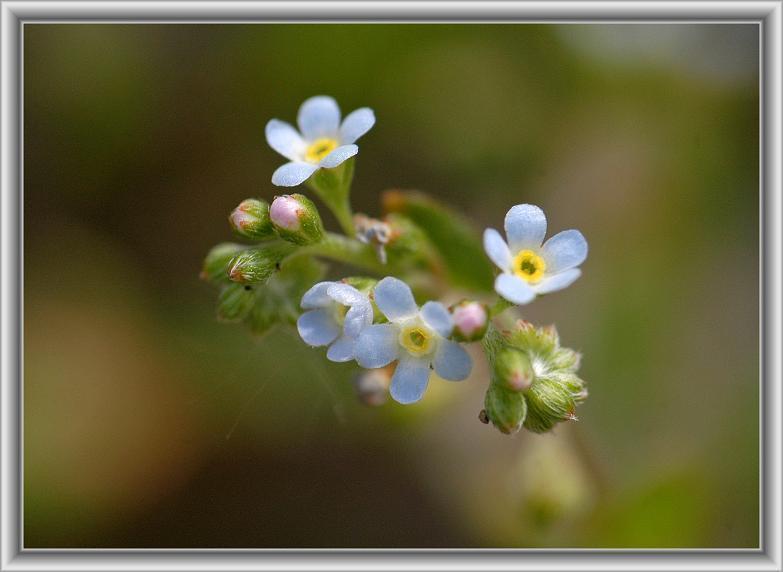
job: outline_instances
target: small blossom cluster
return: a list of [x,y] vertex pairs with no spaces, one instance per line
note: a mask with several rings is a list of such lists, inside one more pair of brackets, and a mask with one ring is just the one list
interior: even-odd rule
[[[326,347],[326,358],[334,362],[356,362],[365,372],[354,376],[357,395],[364,404],[380,405],[389,394],[397,403],[409,404],[421,401],[433,373],[445,381],[463,381],[471,375],[474,362],[464,345],[480,341],[491,371],[481,419],[510,434],[524,427],[533,432],[549,431],[559,421],[575,419],[574,407],[586,398],[585,383],[576,376],[580,356],[561,345],[554,327],[541,329],[521,321],[511,330],[494,327],[493,319],[510,307],[526,305],[540,296],[562,290],[577,281],[589,249],[583,234],[576,230],[561,231],[545,241],[548,220],[540,206],[518,203],[507,212],[504,222],[505,238],[493,228],[485,229],[482,239],[449,208],[419,194],[416,202],[399,190],[384,199],[385,216],[376,218],[353,213],[349,200],[359,139],[375,125],[375,112],[363,106],[343,118],[336,100],[325,95],[307,99],[298,110],[295,126],[275,118],[266,123],[265,134],[269,146],[290,161],[275,169],[270,181],[279,188],[306,185],[331,212],[343,233],[328,232],[314,203],[301,192],[275,196],[271,203],[256,198],[243,200],[228,217],[235,235],[253,244],[220,244],[208,254],[201,276],[220,287],[218,315],[222,321],[246,322],[254,333],[266,333],[277,323],[294,323],[302,340],[312,347]],[[325,280],[325,259],[351,265],[376,278],[356,277],[335,281]],[[470,292],[471,297],[447,307],[438,300],[417,304],[414,289],[420,300],[436,297],[455,299],[455,292]]]
[[[302,298],[301,305],[306,310],[297,321],[298,331],[303,340],[311,346],[328,346],[327,358],[337,362],[356,361],[360,366],[370,369],[383,368],[396,361],[396,366],[391,379],[390,394],[398,403],[413,403],[421,399],[427,387],[432,369],[440,378],[451,381],[462,381],[468,377],[472,368],[472,360],[464,348],[452,338],[455,331],[455,321],[451,313],[439,302],[429,301],[419,308],[409,286],[398,278],[386,277],[380,281],[368,292],[363,292],[346,282],[321,282],[312,287]],[[374,321],[374,306],[380,312],[380,320]]]

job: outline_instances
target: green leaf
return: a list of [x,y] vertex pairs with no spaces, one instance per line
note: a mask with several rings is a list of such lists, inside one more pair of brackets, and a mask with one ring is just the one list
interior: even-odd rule
[[304,293],[324,276],[326,268],[324,264],[310,257],[303,257],[291,261],[279,272],[273,275],[265,284],[253,286],[252,291],[255,300],[245,319],[246,323],[254,335],[263,335],[277,324],[295,324],[297,319],[301,312],[299,304]]
[[384,210],[388,213],[400,213],[405,215],[424,231],[443,259],[450,279],[457,286],[477,291],[491,292],[493,288],[493,268],[483,249],[482,243],[479,235],[466,219],[454,211],[420,192],[418,191],[386,191],[383,196]]
[[407,270],[419,269],[441,276],[446,272],[441,254],[434,246],[426,233],[408,217],[400,213],[389,213],[383,219],[391,228],[390,239],[385,247],[390,261],[395,267]]
[[219,319],[229,322],[239,321],[245,317],[254,305],[255,300],[255,296],[250,286],[241,284],[230,284],[223,289],[219,295],[217,312]]

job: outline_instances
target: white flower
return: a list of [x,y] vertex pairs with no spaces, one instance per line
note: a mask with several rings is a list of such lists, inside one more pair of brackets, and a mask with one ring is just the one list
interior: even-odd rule
[[577,267],[587,258],[588,246],[584,237],[578,230],[568,230],[560,232],[542,244],[546,231],[546,217],[539,207],[527,204],[511,207],[505,218],[505,228],[508,245],[495,229],[486,229],[484,235],[484,247],[488,256],[502,271],[495,281],[495,290],[505,299],[516,304],[526,304],[539,295],[559,290],[571,285],[582,273]]
[[452,317],[444,306],[437,302],[428,302],[419,309],[407,284],[393,277],[386,277],[377,284],[374,291],[374,300],[379,309],[388,318],[389,323],[371,325],[362,332],[356,345],[355,353],[357,362],[364,368],[380,368],[398,359],[397,366],[391,382],[390,393],[396,401],[405,404],[420,400],[427,386],[431,367],[444,380],[459,381],[468,377],[472,368],[472,360],[466,351],[457,343],[447,339],[451,335],[453,327]]
[[376,118],[370,108],[361,108],[350,113],[340,124],[341,112],[335,100],[327,96],[315,96],[305,101],[299,108],[297,119],[299,131],[287,123],[276,119],[271,120],[266,124],[265,133],[268,144],[276,151],[291,161],[278,168],[274,173],[272,179],[273,184],[286,187],[299,185],[306,180],[319,168],[334,168],[358,153],[358,146],[353,143],[373,127]]
[[345,362],[354,359],[354,353],[357,337],[363,330],[372,323],[373,311],[369,298],[352,286],[339,282],[322,282],[315,285],[304,294],[301,303],[302,308],[309,310],[301,315],[297,321],[297,328],[302,339],[311,346],[329,346],[327,357],[330,361]]

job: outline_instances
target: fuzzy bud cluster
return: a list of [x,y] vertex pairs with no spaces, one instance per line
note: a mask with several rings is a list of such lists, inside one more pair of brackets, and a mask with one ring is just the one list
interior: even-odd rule
[[585,384],[577,375],[580,358],[578,352],[560,346],[558,335],[554,327],[538,328],[527,322],[519,321],[513,330],[500,332],[493,328],[487,334],[483,343],[491,368],[492,378],[485,399],[485,409],[482,417],[497,427],[501,432],[509,434],[519,431],[522,426],[535,433],[543,433],[549,431],[559,422],[576,419],[574,408],[588,396]]

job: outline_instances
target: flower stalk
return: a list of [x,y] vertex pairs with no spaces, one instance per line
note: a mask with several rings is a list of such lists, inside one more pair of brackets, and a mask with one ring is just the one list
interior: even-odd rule
[[353,219],[353,214],[350,204],[350,190],[353,178],[354,168],[354,159],[349,159],[334,169],[322,169],[318,171],[307,181],[307,185],[331,211],[344,233],[349,237],[355,237],[355,229]]
[[389,268],[378,260],[374,250],[371,246],[339,234],[330,232],[326,232],[320,242],[308,245],[297,249],[290,253],[281,263],[283,267],[291,261],[301,257],[318,257],[349,265],[367,272],[378,275],[388,272]]

